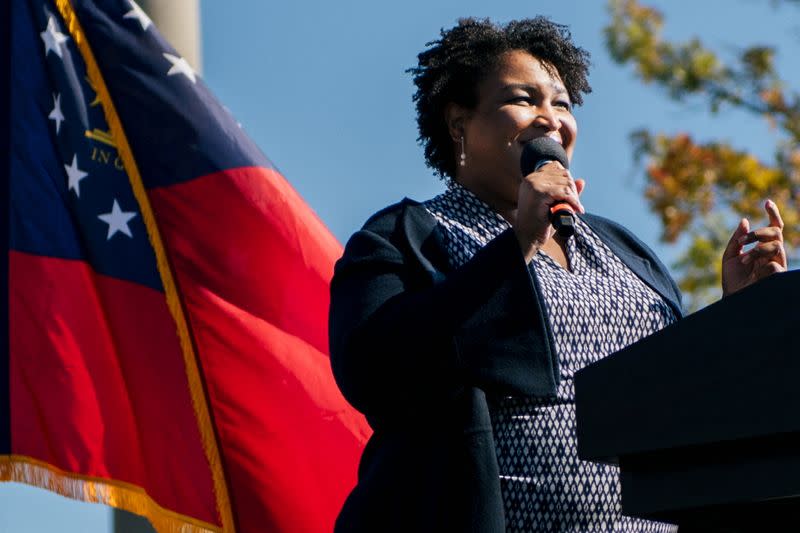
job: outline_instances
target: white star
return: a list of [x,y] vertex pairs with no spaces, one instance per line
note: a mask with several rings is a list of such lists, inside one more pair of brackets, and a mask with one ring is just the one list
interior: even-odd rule
[[53,96],[54,102],[54,107],[48,116],[48,118],[54,120],[56,124],[56,133],[59,134],[60,125],[65,119],[60,107],[60,94]]
[[63,53],[60,45],[64,43],[69,38],[59,31],[56,27],[54,18],[51,16],[49,18],[47,27],[40,35],[45,45],[45,52],[46,56],[51,50],[63,59]]
[[133,18],[138,20],[142,27],[142,30],[146,31],[152,23],[151,19],[148,16],[133,0],[128,0],[131,10],[127,12],[124,16],[124,18]]
[[136,216],[136,212],[125,212],[121,210],[116,199],[114,201],[111,212],[109,213],[98,215],[98,218],[109,225],[107,236],[107,240],[110,240],[118,231],[132,238],[132,234],[128,225],[129,221]]
[[185,59],[168,53],[163,53],[163,56],[173,64],[167,73],[168,75],[183,74],[187,76],[194,84],[196,81],[195,72]]
[[227,106],[223,105],[222,106],[223,108],[228,114],[235,122],[237,126],[241,129],[243,128],[241,122],[237,121],[236,120],[231,111]]
[[80,170],[77,163],[77,155],[74,155],[71,165],[63,165],[68,175],[68,190],[75,189],[76,196],[80,197],[80,181],[88,176],[88,173]]

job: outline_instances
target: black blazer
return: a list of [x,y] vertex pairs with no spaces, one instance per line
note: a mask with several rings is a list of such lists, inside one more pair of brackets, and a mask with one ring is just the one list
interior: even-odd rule
[[[347,400],[366,416],[375,432],[365,448],[359,468],[359,481],[339,514],[336,532],[435,532],[446,531],[505,532],[505,525],[497,464],[486,395],[555,395],[559,379],[559,368],[537,283],[527,267],[512,229],[503,232],[456,270],[450,266],[441,228],[420,203],[406,199],[375,214],[348,242],[336,266],[331,286],[330,331],[331,361],[335,378]],[[634,273],[666,299],[677,315],[681,316],[680,292],[664,266],[645,245],[621,226],[598,216],[582,215],[583,219]]]

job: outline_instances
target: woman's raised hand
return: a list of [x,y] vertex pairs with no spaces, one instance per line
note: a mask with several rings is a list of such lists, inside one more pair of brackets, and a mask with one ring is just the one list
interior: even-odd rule
[[[782,233],[784,225],[776,204],[768,199],[764,206],[769,218],[768,226],[751,231],[748,219],[742,219],[733,234],[723,254],[722,261],[722,281],[723,297],[731,294],[773,273],[787,271],[787,262]],[[743,251],[744,246],[755,242],[759,243],[747,252]]]
[[530,262],[543,244],[552,237],[554,230],[550,222],[550,207],[556,203],[565,202],[571,205],[575,212],[586,212],[578,198],[586,185],[583,179],[573,180],[569,172],[559,163],[554,161],[546,164],[536,171],[524,177],[519,186],[516,219],[514,229],[526,262]]

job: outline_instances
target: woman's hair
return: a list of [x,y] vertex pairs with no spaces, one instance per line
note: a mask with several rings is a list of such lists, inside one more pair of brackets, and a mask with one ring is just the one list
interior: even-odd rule
[[413,74],[417,90],[413,97],[416,105],[419,134],[418,141],[424,147],[426,163],[442,177],[455,177],[456,166],[452,143],[445,118],[445,106],[451,102],[472,110],[478,105],[478,85],[497,63],[503,53],[514,50],[522,50],[555,67],[564,83],[573,104],[581,105],[583,93],[592,92],[587,80],[589,61],[589,53],[573,44],[568,28],[539,16],[532,19],[513,21],[501,26],[484,19],[465,18],[458,21],[458,25],[448,30],[441,29],[441,38],[426,44],[428,48],[418,55],[418,66],[407,70]]

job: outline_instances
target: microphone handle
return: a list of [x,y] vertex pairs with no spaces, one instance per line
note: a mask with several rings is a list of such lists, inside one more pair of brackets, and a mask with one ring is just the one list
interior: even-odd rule
[[[575,223],[574,212],[571,206],[567,203],[563,202],[559,202],[550,207],[550,221],[559,236],[566,239],[574,235],[575,227]],[[533,171],[537,171],[544,165],[552,161],[549,159],[544,159],[537,162]]]
[[575,217],[571,206],[565,203],[558,203],[550,208],[550,221],[558,235],[566,239],[574,235],[575,229]]

